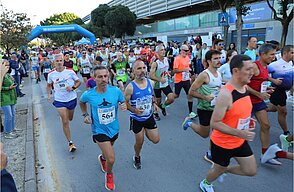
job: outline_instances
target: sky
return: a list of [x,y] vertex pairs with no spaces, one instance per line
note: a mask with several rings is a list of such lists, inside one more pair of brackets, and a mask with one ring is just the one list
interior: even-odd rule
[[[37,25],[43,20],[49,17],[54,14],[58,14],[62,13],[67,12],[73,13],[82,18],[91,13],[91,11],[98,7],[100,3],[101,4],[106,4],[112,0],[0,0],[0,4],[2,3],[3,7],[16,13],[26,13],[31,20],[32,25]],[[1,12],[2,12],[1,6],[0,8]]]

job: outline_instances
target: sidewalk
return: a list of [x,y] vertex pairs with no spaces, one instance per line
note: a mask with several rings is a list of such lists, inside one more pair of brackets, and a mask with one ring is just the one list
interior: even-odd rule
[[[1,133],[1,142],[3,142],[5,151],[8,157],[8,164],[7,169],[13,176],[16,183],[18,192],[37,192],[36,185],[35,158],[34,146],[33,125],[33,120],[32,105],[33,107],[32,98],[32,92],[31,81],[30,77],[25,77],[23,85],[22,92],[26,94],[23,98],[18,98],[16,106],[16,115],[15,122],[16,128],[22,130],[16,133],[20,136],[14,139],[5,139]],[[2,119],[3,121],[3,114]]]

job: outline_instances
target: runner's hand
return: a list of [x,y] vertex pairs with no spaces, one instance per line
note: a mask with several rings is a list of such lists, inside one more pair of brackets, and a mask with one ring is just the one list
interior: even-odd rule
[[140,115],[145,111],[142,109],[137,109],[136,107],[135,112],[136,115]]
[[124,103],[120,103],[119,101],[119,106],[122,111],[126,111],[127,109],[127,105]]
[[84,119],[84,123],[88,124],[92,124],[91,117],[88,115],[89,116],[85,116]]
[[262,93],[260,93],[259,97],[263,100],[268,100],[270,98],[270,94],[266,92]]
[[245,129],[240,131],[241,135],[240,133],[239,137],[244,139],[248,141],[253,141],[255,136],[255,132],[253,132],[254,128],[248,128],[250,129]]
[[49,94],[47,100],[48,98],[48,102],[51,102],[52,100],[52,94]]
[[276,78],[278,79],[273,79],[273,83],[276,85],[281,85],[283,81],[284,78]]
[[271,94],[275,91],[275,87],[268,87],[266,92],[270,94]]
[[166,78],[161,78],[160,82],[163,83],[167,82],[166,81]]
[[214,95],[212,94],[210,95],[203,96],[205,97],[204,100],[209,101],[209,102],[213,100],[214,99]]
[[66,90],[69,92],[73,91],[73,88],[69,86],[68,87],[67,85]]

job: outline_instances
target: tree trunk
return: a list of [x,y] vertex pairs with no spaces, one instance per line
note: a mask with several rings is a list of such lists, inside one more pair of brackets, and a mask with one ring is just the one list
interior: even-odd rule
[[286,44],[286,40],[288,32],[289,23],[287,22],[283,22],[282,25],[282,29],[283,27],[282,31],[281,42],[280,48],[283,48]]
[[223,30],[224,36],[223,38],[225,45],[228,45],[228,31],[230,26],[228,25],[226,26],[224,26],[224,32]]
[[243,23],[241,9],[239,8],[238,10],[236,6],[237,16],[236,24],[237,34],[237,40],[236,45],[237,51],[240,55],[241,52],[242,38],[242,25]]

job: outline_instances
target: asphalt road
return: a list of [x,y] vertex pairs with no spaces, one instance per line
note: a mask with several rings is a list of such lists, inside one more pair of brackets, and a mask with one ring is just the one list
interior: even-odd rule
[[[157,122],[161,139],[159,143],[155,145],[150,142],[146,137],[141,156],[142,162],[142,170],[135,170],[132,165],[134,137],[133,132],[129,131],[129,112],[119,112],[120,131],[119,138],[115,144],[115,151],[116,159],[114,167],[114,179],[116,186],[116,191],[125,192],[191,192],[200,191],[199,187],[199,183],[205,176],[211,165],[203,159],[203,155],[207,150],[209,146],[209,139],[204,139],[197,135],[192,130],[182,131],[181,124],[188,112],[188,108],[184,91],[182,91],[181,96],[174,104],[167,108],[168,115],[164,118],[161,114],[161,121]],[[93,143],[91,135],[91,129],[89,125],[84,124],[79,105],[75,111],[74,119],[70,124],[72,139],[77,147],[77,151],[73,154],[68,152],[68,145],[62,130],[62,126],[57,112],[52,104],[47,101],[46,97],[45,82],[43,81],[39,84],[33,84],[33,97],[35,117],[39,117],[35,127],[36,131],[38,179],[38,185],[39,191],[83,192],[106,191],[104,184],[104,175],[101,171],[97,156],[101,153],[97,144]],[[230,175],[226,177],[224,183],[214,182],[215,191],[232,192],[230,191],[266,192],[293,191],[293,162],[289,160],[281,160],[282,166],[261,165],[259,159],[261,151],[261,146],[259,138],[259,126],[258,124],[256,130],[257,134],[255,140],[250,143],[255,155],[258,166],[258,172],[256,176],[252,177],[245,177]],[[279,136],[282,132],[278,125],[276,113],[270,113],[269,116],[271,124],[271,143],[279,143]],[[291,104],[288,102],[288,125],[293,130],[293,113]],[[196,112],[196,100],[194,100],[194,108]],[[86,90],[83,86],[79,90]],[[79,97],[82,92],[78,92]],[[231,163],[235,163],[233,159]]]

